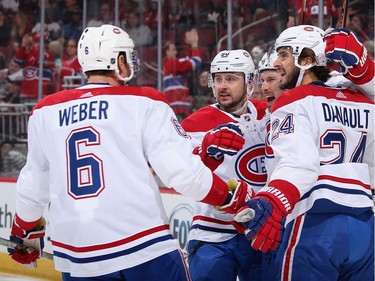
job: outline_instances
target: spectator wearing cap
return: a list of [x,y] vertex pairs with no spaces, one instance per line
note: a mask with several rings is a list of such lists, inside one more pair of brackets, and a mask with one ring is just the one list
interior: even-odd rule
[[9,62],[8,67],[0,70],[0,92],[3,93],[7,92],[10,89],[7,89],[7,78],[11,75],[18,77],[18,80],[23,80],[22,63],[17,62],[13,57]]
[[[315,25],[311,22],[311,18],[312,12],[312,10],[314,15],[319,8],[319,1],[317,0],[297,1],[293,1],[289,0],[289,6],[294,6],[299,19],[297,24],[307,24],[312,23],[310,24]],[[331,21],[330,25],[334,24],[333,23],[332,21],[338,17],[338,11],[335,6],[332,0],[324,0],[324,4],[327,15],[331,16]],[[303,3],[305,3],[306,7],[308,7],[308,8],[304,14]],[[304,22],[302,22],[302,15],[304,15]]]
[[319,26],[319,6],[317,5],[313,5],[310,10],[310,16],[311,24],[318,27],[323,28],[321,29],[325,30],[331,27],[332,27],[332,9],[326,7],[328,6],[324,5],[323,10],[323,16],[324,14],[323,22],[323,26]]

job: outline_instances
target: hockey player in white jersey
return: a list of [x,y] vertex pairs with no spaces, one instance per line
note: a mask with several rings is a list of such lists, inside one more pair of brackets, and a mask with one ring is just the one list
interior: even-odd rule
[[[275,155],[276,165],[265,188],[259,191],[236,216],[236,220],[242,222],[248,239],[252,241],[252,246],[263,251],[276,248],[281,240],[276,260],[277,268],[277,280],[335,280],[374,280],[374,225],[373,198],[370,191],[374,184],[374,103],[360,92],[348,89],[327,87],[324,83],[329,77],[329,71],[326,67],[324,32],[316,27],[303,25],[290,28],[281,33],[276,42],[278,57],[274,66],[282,71],[283,78],[280,87],[286,90],[276,101],[272,109],[271,122],[271,145]],[[286,227],[283,235],[284,223]]]
[[[210,69],[210,85],[213,89],[217,103],[203,107],[182,121],[182,126],[192,138],[194,153],[200,155],[204,163],[224,179],[234,177],[242,179],[248,183],[256,190],[264,186],[267,177],[264,167],[264,148],[265,128],[260,130],[258,120],[264,115],[266,106],[264,101],[255,100],[249,101],[250,85],[253,81],[255,66],[249,53],[244,50],[220,51],[212,61]],[[189,236],[188,252],[189,269],[193,281],[213,280],[220,281],[235,281],[238,275],[240,281],[250,281],[261,280],[261,252],[252,249],[245,236],[238,233],[231,223],[234,216],[220,211],[205,203],[197,203]]]
[[[89,27],[84,30],[78,44],[78,59],[89,83],[76,89],[59,92],[42,99],[33,109],[28,126],[28,152],[27,163],[20,173],[16,191],[16,212],[11,232],[11,240],[21,243],[42,242],[44,234],[44,221],[41,214],[50,202],[50,233],[53,250],[55,268],[62,272],[63,280],[124,280],[128,281],[151,280],[191,280],[184,260],[171,233],[157,184],[149,168],[150,165],[165,184],[174,188],[179,192],[198,201],[220,206],[223,211],[233,213],[243,204],[251,191],[244,181],[239,180],[236,191],[231,191],[226,183],[204,165],[199,157],[191,153],[190,137],[183,130],[163,94],[151,88],[124,86],[133,76],[137,66],[133,52],[134,44],[126,32],[116,26],[104,25],[100,27]],[[30,264],[36,261],[40,253],[36,250],[31,252],[13,248],[10,252],[13,259],[24,264]]]

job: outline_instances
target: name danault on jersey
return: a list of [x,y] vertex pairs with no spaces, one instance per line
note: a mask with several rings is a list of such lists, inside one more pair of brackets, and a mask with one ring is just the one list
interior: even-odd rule
[[369,116],[370,110],[366,109],[361,110],[361,109],[350,108],[339,106],[335,106],[329,105],[325,103],[322,103],[323,114],[326,122],[338,122],[345,126],[353,128],[363,128],[368,129],[369,121]]
[[108,119],[108,113],[109,105],[108,101],[93,101],[86,103],[82,103],[78,105],[74,105],[64,109],[59,110],[59,123],[60,127],[65,126],[86,120],[87,119],[92,119],[97,120],[104,119]]

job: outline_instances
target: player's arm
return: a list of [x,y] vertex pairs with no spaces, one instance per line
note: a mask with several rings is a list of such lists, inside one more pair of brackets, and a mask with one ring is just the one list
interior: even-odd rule
[[248,240],[252,241],[252,247],[257,250],[264,252],[275,249],[281,241],[282,236],[284,229],[284,224],[286,216],[293,210],[295,204],[300,197],[298,189],[287,181],[278,181],[270,182],[269,186],[265,187],[258,191],[254,197],[246,202],[244,207],[241,208],[236,215],[234,225],[239,232],[243,232]]
[[[247,202],[245,207],[237,213],[235,220],[239,225],[235,223],[236,228],[240,231],[245,233],[246,237],[252,241],[253,248],[258,249],[264,252],[275,249],[281,240],[285,219],[293,210],[296,203],[304,194],[310,190],[317,178],[319,166],[319,156],[314,139],[314,133],[316,129],[311,123],[309,119],[309,112],[313,112],[314,108],[302,108],[299,102],[277,108],[277,105],[271,116],[271,143],[275,156],[276,165],[274,170],[270,176],[268,185],[259,191],[252,199]],[[283,95],[276,102],[283,102]],[[293,114],[293,112],[299,112],[299,114]]]
[[339,63],[340,67],[340,70],[348,80],[359,86],[362,92],[363,92],[374,101],[374,88],[375,84],[374,79],[374,66],[375,62],[368,56],[368,52],[364,46],[350,30],[341,28],[342,29],[335,29],[327,30],[325,37],[326,45],[325,53],[328,59]]
[[198,156],[192,153],[192,146],[190,136],[183,130],[171,108],[165,103],[161,102],[157,102],[149,111],[148,119],[152,118],[153,122],[143,122],[142,136],[143,148],[147,159],[163,183],[168,187],[172,187],[178,192],[195,200],[216,206],[221,206],[224,211],[232,213],[239,209],[250,196],[251,192],[251,188],[243,181],[239,181],[235,191],[229,188],[228,184],[206,167]]

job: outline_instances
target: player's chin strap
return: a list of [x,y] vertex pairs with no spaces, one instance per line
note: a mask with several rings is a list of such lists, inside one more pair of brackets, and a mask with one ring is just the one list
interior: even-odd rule
[[315,62],[311,64],[305,66],[301,66],[298,62],[298,57],[295,57],[295,64],[299,69],[300,67],[300,71],[295,87],[296,87],[301,85],[302,79],[304,75],[305,71],[316,65],[316,63]]
[[247,85],[247,94],[243,103],[243,104],[240,109],[237,110],[233,112],[230,112],[235,115],[242,115],[244,111],[244,109],[248,107],[248,99],[252,94],[254,90],[254,87],[250,87],[250,83],[248,84]]
[[[244,109],[246,108],[248,104],[249,90],[248,88],[247,94],[245,96],[243,104],[239,109],[233,112],[229,112],[232,114],[236,115],[240,115],[242,114]],[[213,91],[213,94],[216,101],[220,109],[223,110],[219,102],[218,101],[218,100],[215,93],[214,87],[212,87]]]
[[[248,103],[248,99],[252,94],[254,90],[254,87],[251,87],[247,86],[247,95],[245,97],[243,104],[240,109],[237,110],[233,112],[230,113],[236,115],[241,115],[243,112],[246,107],[247,109]],[[214,86],[211,86],[213,91],[213,95],[220,109],[222,110],[221,106],[216,97]]]
[[119,72],[119,71],[118,67],[115,71],[115,75],[116,73],[117,78],[124,82],[124,86],[126,84],[133,78],[134,74],[133,66],[131,64],[130,66],[130,76],[126,77],[122,77]]
[[245,108],[247,108],[248,103],[248,99],[246,95],[246,98],[243,104],[240,109],[237,110],[233,112],[231,112],[231,114],[238,115],[242,115],[243,112]]

